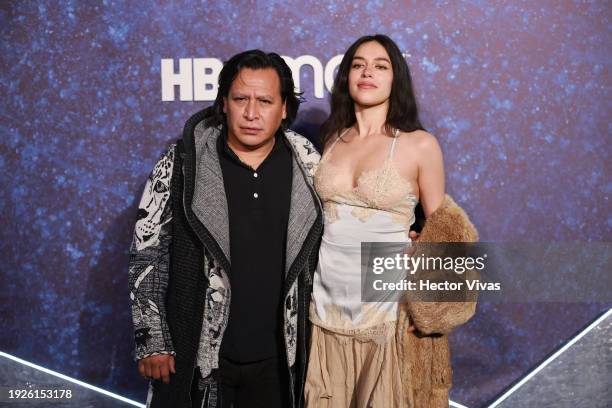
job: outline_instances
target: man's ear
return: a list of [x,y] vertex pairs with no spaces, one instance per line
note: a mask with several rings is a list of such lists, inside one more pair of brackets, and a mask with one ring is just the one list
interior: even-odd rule
[[287,115],[286,108],[286,101],[283,102],[282,115],[282,119],[286,119]]

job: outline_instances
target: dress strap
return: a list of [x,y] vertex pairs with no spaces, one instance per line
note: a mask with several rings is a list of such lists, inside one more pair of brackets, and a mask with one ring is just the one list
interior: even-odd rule
[[393,134],[393,140],[389,154],[389,158],[392,158],[393,156],[394,151],[397,139],[398,139],[399,133],[399,129],[394,129]]
[[350,127],[346,129],[340,134],[338,131],[338,135],[336,138],[332,143],[327,150],[328,151],[323,153],[331,153],[331,152],[333,148],[336,144],[351,128]]

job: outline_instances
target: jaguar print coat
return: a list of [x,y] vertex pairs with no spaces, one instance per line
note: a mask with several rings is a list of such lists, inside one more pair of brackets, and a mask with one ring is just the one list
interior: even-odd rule
[[[172,177],[175,163],[179,162],[178,144],[172,144],[156,163],[146,183],[140,203],[130,253],[129,274],[130,294],[135,335],[135,359],[139,359],[158,354],[176,354],[171,333],[166,317],[166,298],[169,279],[173,212],[182,211],[198,219],[213,239],[212,245],[205,245],[203,265],[208,284],[204,296],[204,311],[197,355],[197,364],[206,383],[214,385],[213,381],[208,378],[217,366],[220,345],[227,322],[231,293],[227,272],[229,265],[229,230],[227,216],[227,206],[220,167],[215,145],[221,129],[206,127],[199,112],[188,121],[183,136],[186,155],[193,154],[192,167],[183,162],[182,169],[185,180],[195,180],[193,191],[184,190],[190,200],[184,200],[183,208],[171,208]],[[309,140],[287,129],[284,133],[292,149],[293,163],[293,178],[287,238],[285,281],[288,285],[284,302],[283,332],[288,366],[293,368],[289,373],[298,377],[305,371],[305,350],[300,351],[300,361],[296,365],[297,346],[307,347],[304,339],[298,342],[298,326],[307,327],[306,313],[298,313],[298,298],[303,298],[308,291],[297,277],[301,274],[310,283],[315,266],[307,260],[317,251],[322,227],[322,209],[312,185],[314,170],[321,157]],[[208,406],[215,407],[215,388],[210,387]],[[300,395],[294,395],[295,389],[300,393],[301,387],[292,387],[291,393],[294,404],[300,401]],[[149,401],[151,401],[154,387],[150,386]],[[302,296],[298,297],[298,288]],[[308,253],[304,256],[305,247]]]

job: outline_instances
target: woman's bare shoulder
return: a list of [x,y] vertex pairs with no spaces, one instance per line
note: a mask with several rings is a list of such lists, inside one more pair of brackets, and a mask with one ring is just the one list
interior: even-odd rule
[[440,150],[440,146],[436,137],[430,133],[424,130],[414,130],[416,131],[406,132],[400,131],[398,135],[398,149],[403,150],[409,150],[413,152],[426,153]]

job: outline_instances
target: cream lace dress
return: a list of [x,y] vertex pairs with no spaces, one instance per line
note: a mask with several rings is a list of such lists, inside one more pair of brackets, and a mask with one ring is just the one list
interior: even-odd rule
[[325,222],[317,269],[314,278],[310,317],[313,327],[305,393],[306,407],[397,407],[401,406],[402,390],[395,336],[395,329],[398,311],[396,302],[361,303],[361,242],[411,242],[408,234],[410,225],[414,222],[414,209],[418,201],[412,190],[411,184],[400,175],[392,160],[398,133],[396,130],[391,141],[388,155],[380,167],[363,172],[358,179],[356,188],[347,189],[338,187],[338,170],[330,160],[334,146],[343,135],[338,136],[323,156],[315,174],[314,184],[324,204]]

